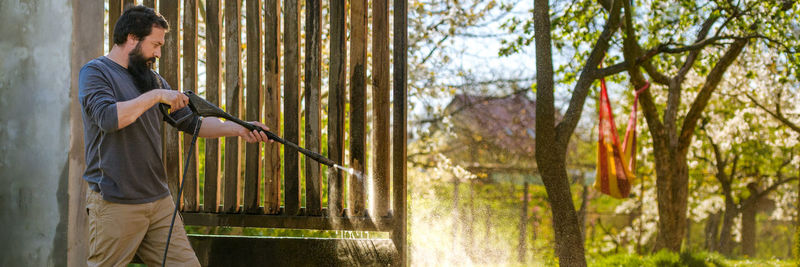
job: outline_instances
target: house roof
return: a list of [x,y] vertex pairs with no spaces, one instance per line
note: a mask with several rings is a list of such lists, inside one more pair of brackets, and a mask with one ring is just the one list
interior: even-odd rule
[[515,155],[527,158],[533,158],[534,154],[535,126],[535,102],[527,98],[523,92],[505,97],[493,97],[462,94],[456,95],[445,110],[447,114],[451,114],[451,120],[456,127],[467,132],[458,134],[469,134],[474,139],[484,140],[499,149]]

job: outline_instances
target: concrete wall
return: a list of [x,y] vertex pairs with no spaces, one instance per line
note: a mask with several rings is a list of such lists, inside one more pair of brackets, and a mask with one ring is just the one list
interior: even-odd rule
[[[78,223],[86,218],[78,213],[79,205],[70,206],[70,200],[82,203],[80,175],[83,169],[82,126],[75,121],[81,122],[75,100],[77,71],[74,67],[82,65],[90,54],[96,57],[102,53],[102,2],[75,0],[0,0],[0,68],[0,185],[0,241],[0,266],[67,266],[68,255],[82,250],[69,250],[70,243],[80,245],[79,238],[68,230],[69,218]],[[87,23],[87,17],[81,13],[94,14],[91,18],[99,31],[99,50],[81,46],[84,42],[93,40],[73,38],[73,33],[78,32],[75,23]],[[87,6],[96,6],[95,11],[80,9]],[[82,15],[83,20],[75,18]]]

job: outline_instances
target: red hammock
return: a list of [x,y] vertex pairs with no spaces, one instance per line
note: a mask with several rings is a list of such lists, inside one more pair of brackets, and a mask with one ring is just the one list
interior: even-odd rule
[[636,148],[636,129],[638,98],[640,93],[649,88],[649,82],[645,84],[642,88],[636,90],[633,106],[622,146],[620,146],[618,139],[617,130],[611,108],[606,86],[605,79],[601,78],[600,83],[601,87],[599,109],[599,131],[597,163],[597,172],[594,187],[603,193],[611,196],[615,198],[625,198],[629,196],[632,184],[637,182],[633,170],[635,170]]

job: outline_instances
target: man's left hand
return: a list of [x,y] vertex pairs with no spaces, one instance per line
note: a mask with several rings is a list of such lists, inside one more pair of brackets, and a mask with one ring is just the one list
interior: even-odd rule
[[[259,142],[268,142],[272,143],[273,141],[268,138],[265,132],[256,130],[251,131],[244,127],[239,130],[239,136],[243,138],[246,142],[250,143]],[[250,121],[250,123],[263,129],[269,131],[268,127],[262,123],[257,121]]]

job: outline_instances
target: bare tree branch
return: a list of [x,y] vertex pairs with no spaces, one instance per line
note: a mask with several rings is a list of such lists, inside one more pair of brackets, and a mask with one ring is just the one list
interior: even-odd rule
[[[664,126],[658,117],[658,113],[650,90],[645,90],[640,96],[639,100],[654,142],[655,147],[661,147],[665,145],[660,142],[665,132]],[[626,24],[624,37],[623,54],[626,61],[640,57],[642,50],[632,27],[627,25],[632,25],[632,15],[630,3],[627,1],[623,1],[625,8],[625,24]],[[638,65],[628,65],[628,72],[630,76],[631,82],[635,88],[643,87],[647,83]],[[662,78],[668,80],[663,74],[656,72],[650,76]]]
[[755,199],[759,199],[764,197],[776,189],[780,186],[784,184],[798,179],[798,177],[790,177],[792,178],[783,179],[773,184],[764,190],[758,193],[755,197]]
[[749,98],[753,104],[755,104],[757,107],[771,115],[774,118],[778,120],[785,125],[790,128],[794,131],[798,133],[800,133],[800,126],[799,126],[788,119],[781,114],[776,113],[770,110],[761,104],[753,97],[749,94],[745,92],[745,96]]
[[[696,61],[700,53],[701,49],[697,49],[690,52],[684,64],[678,72],[674,79],[680,83],[684,80],[686,75]],[[714,23],[718,20],[719,16],[711,15],[704,21],[702,25],[700,30],[697,35],[697,43],[704,39],[705,39]]]
[[609,17],[600,36],[596,42],[583,68],[573,91],[569,106],[564,115],[563,120],[556,125],[556,141],[558,145],[565,149],[571,136],[574,131],[582,112],[582,110],[592,82],[596,79],[597,75],[595,73],[598,67],[610,46],[610,41],[614,33],[621,24],[620,14],[621,4],[615,1],[610,13]]
[[728,68],[741,53],[749,39],[738,39],[729,48],[712,69],[708,75],[700,91],[693,101],[691,106],[684,120],[678,141],[678,147],[681,152],[685,152],[688,148],[691,142],[693,132],[702,113],[709,101],[713,92],[714,92]]

